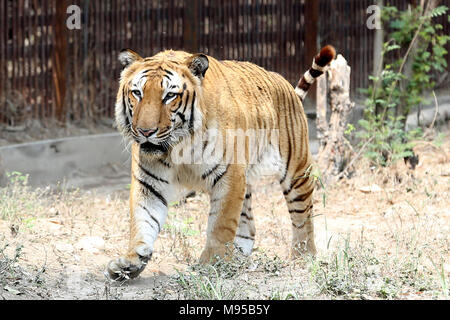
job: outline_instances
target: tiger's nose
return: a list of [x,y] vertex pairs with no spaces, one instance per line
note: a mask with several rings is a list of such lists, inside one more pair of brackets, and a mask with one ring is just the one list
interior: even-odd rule
[[155,128],[157,129],[148,129],[138,128],[138,131],[143,135],[146,137],[148,137],[154,134],[159,129]]

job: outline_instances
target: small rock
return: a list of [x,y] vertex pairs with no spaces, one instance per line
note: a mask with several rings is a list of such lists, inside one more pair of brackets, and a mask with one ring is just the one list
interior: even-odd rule
[[90,253],[98,253],[100,249],[101,250],[104,249],[105,244],[104,239],[98,236],[85,236],[78,241],[75,246],[78,250],[84,250]]
[[52,207],[49,209],[49,213],[51,216],[55,216],[59,214],[59,212],[56,208]]
[[370,186],[368,186],[360,187],[359,190],[360,191],[364,193],[374,193],[382,191],[382,190],[378,185],[374,184]]
[[47,220],[49,221],[48,222],[59,225],[63,225],[63,222],[55,218],[51,218]]
[[15,224],[11,224],[10,227],[11,235],[12,237],[16,237],[19,231],[19,225]]

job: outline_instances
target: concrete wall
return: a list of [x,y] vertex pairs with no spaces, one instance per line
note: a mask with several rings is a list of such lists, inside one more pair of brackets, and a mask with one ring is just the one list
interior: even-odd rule
[[125,150],[121,135],[117,133],[110,133],[43,141],[0,147],[0,174],[3,178],[2,184],[5,184],[5,172],[17,171],[29,175],[29,184],[35,186],[39,186],[64,182],[70,187],[76,187],[97,186],[103,183],[129,183],[130,165],[129,152]]

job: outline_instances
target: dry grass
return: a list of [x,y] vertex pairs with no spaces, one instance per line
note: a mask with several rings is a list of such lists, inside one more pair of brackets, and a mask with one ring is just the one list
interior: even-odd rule
[[[142,299],[388,299],[449,299],[449,244],[450,136],[447,132],[440,147],[428,142],[419,144],[414,151],[420,155],[420,165],[412,172],[401,161],[391,168],[375,169],[360,161],[355,177],[317,191],[315,195],[315,222],[316,242],[319,253],[315,259],[306,256],[302,259],[292,261],[289,256],[291,225],[282,193],[277,183],[269,177],[256,186],[253,204],[257,232],[256,249],[250,258],[237,257],[231,261],[220,261],[212,266],[203,267],[196,264],[204,244],[209,199],[204,193],[171,206],[167,222],[156,244],[153,259],[140,278],[121,284],[110,283],[103,278],[102,271],[108,260],[125,252],[128,239],[128,190],[125,186],[118,192],[69,190],[32,189],[26,186],[21,175],[15,174],[16,179],[8,188],[0,190],[1,204],[0,235],[0,296],[7,298]],[[105,241],[92,248],[83,244],[90,236]],[[379,191],[361,192],[361,187],[379,185]]]

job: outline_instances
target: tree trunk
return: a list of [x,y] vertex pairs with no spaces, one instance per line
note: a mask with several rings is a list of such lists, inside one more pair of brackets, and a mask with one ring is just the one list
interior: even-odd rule
[[[354,107],[354,103],[350,99],[350,75],[351,69],[342,55],[338,55],[337,59],[331,62],[329,69],[326,73],[326,78],[324,77],[318,82],[317,101],[317,119],[316,119],[319,142],[319,151],[317,159],[317,163],[323,174],[323,180],[327,183],[333,182],[337,177],[346,167],[350,159],[350,153],[344,136],[347,126],[349,116]],[[326,118],[327,102],[327,96],[329,96],[330,111],[332,111],[328,122]]]
[[66,22],[67,15],[66,11],[68,6],[67,0],[58,0],[55,2],[56,10],[53,21],[54,39],[54,46],[52,60],[52,72],[56,110],[56,118],[61,124],[65,125],[66,115],[65,103],[67,79],[66,80],[67,64],[67,47],[68,49],[67,39],[68,39]]

